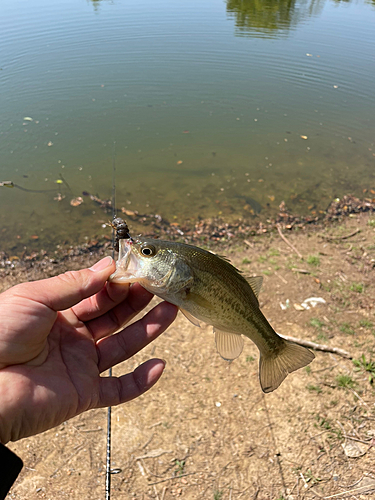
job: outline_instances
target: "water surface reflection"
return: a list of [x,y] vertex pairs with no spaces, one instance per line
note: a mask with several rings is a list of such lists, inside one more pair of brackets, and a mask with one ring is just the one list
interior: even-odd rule
[[[119,207],[142,213],[157,213],[179,225],[185,220],[220,216],[225,220],[272,217],[283,199],[293,211],[305,214],[324,210],[332,198],[348,192],[361,196],[364,189],[375,190],[373,173],[375,158],[375,97],[372,89],[375,78],[373,43],[375,36],[375,9],[366,2],[302,1],[208,0],[204,2],[165,0],[122,0],[38,2],[3,0],[0,21],[0,45],[3,49],[0,74],[0,178],[42,193],[0,188],[0,227],[2,247],[19,254],[25,248],[80,242],[83,238],[107,234],[107,217],[82,191],[107,199],[111,197],[113,141],[116,141],[117,198]],[[84,201],[77,206],[70,202],[80,196]]]
[[[336,4],[345,3],[349,4],[352,0],[227,0],[227,13],[235,19],[236,35],[241,36],[272,38],[287,36],[289,31],[296,29],[298,25],[306,21],[309,17],[318,16],[322,11],[326,2],[331,1]],[[365,0],[369,4],[375,5],[375,0]]]
[[308,17],[316,15],[322,10],[325,0],[309,0],[305,1],[297,0],[227,0],[227,12],[235,17],[236,31],[237,35],[245,36],[264,37],[273,38],[283,36],[287,36],[289,30],[295,29],[299,23],[305,21]]

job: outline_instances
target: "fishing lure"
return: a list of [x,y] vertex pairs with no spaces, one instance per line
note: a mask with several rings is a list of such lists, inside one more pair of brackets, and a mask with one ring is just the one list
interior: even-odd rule
[[115,236],[114,248],[118,253],[119,251],[119,241],[122,239],[132,239],[129,233],[129,229],[127,223],[121,218],[117,217],[113,219],[112,223],[110,223],[110,226],[114,229],[116,233]]

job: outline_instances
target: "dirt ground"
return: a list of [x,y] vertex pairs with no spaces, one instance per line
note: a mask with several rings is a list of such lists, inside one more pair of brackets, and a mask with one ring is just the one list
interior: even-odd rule
[[[217,354],[211,327],[196,328],[180,314],[168,331],[132,360],[115,367],[114,374],[123,374],[151,356],[164,358],[167,362],[165,373],[157,385],[140,399],[112,409],[112,480],[111,499],[169,500],[178,497],[185,499],[243,500],[345,499],[375,499],[375,280],[375,215],[355,215],[326,228],[317,227],[295,232],[284,232],[287,238],[303,256],[303,260],[283,241],[277,232],[252,238],[217,249],[248,275],[264,275],[264,282],[260,297],[261,308],[270,322],[279,333],[347,350],[354,359],[348,359],[334,353],[315,351],[316,358],[310,366],[290,375],[274,393],[263,395],[258,382],[258,351],[252,342],[246,340],[243,353],[232,363],[226,362]],[[83,414],[46,433],[10,444],[11,448],[24,459],[25,466],[10,494],[10,499],[83,499],[100,500],[105,498],[106,408]],[[16,281],[43,277],[32,269],[20,275],[2,277],[2,287],[6,288]],[[301,302],[310,297],[322,297],[326,302],[308,310],[301,310]],[[81,267],[99,258],[95,255],[64,264],[65,268]],[[45,269],[43,276],[55,274],[63,269]]]

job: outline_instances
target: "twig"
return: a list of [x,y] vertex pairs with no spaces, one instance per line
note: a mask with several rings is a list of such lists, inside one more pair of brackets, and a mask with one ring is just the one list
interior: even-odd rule
[[80,429],[77,427],[73,425],[73,429],[74,427],[78,432],[83,433],[88,433],[101,431],[104,429],[101,427],[99,427],[95,429]]
[[372,439],[371,439],[368,441],[366,441],[349,436],[345,434],[343,434],[343,437],[347,439],[362,443],[363,444],[368,445],[370,448],[374,446],[372,443]]
[[366,490],[370,490],[374,489],[374,487],[370,485],[364,485],[357,488],[352,489],[348,490],[332,495],[323,498],[326,500],[350,493],[352,496],[354,492],[355,493],[365,492]]
[[140,447],[141,450],[145,449],[152,440],[154,436],[154,434],[152,434],[150,438]]
[[281,230],[280,224],[277,224],[277,229],[280,236],[287,245],[297,254],[299,258],[303,260],[303,257],[300,253],[286,238],[283,234]]
[[157,500],[160,500],[157,490],[155,485],[153,486],[156,497]]
[[351,389],[350,390],[355,396],[360,401],[366,406],[368,407],[367,403],[363,400],[355,390]]
[[[299,481],[299,477],[297,475],[297,480],[292,489],[290,489],[289,496],[290,498],[294,490],[297,486]],[[299,497],[299,493],[297,489],[297,498]]]
[[158,422],[153,424],[148,427],[150,429],[156,427],[160,425],[162,425],[163,422],[161,421]]
[[164,454],[173,452],[171,450],[159,449],[155,449],[157,450],[153,450],[148,453],[147,454],[135,457],[135,460],[145,459],[146,458],[155,458],[159,457]]
[[141,460],[137,460],[136,462],[142,476],[145,476],[146,475],[145,472],[144,468],[140,461]]
[[304,484],[305,489],[309,488],[308,487],[308,485],[302,473],[303,472],[300,472],[300,476]]
[[279,470],[282,486],[283,495],[286,497],[287,495],[286,483],[285,482],[284,473],[280,459],[280,453],[277,452],[277,448],[276,439],[273,431],[273,427],[269,413],[269,412],[266,400],[263,394],[264,409],[265,408],[267,418],[269,425],[272,442],[273,443],[275,456]]
[[63,467],[76,455],[84,448],[84,443],[80,445],[79,445],[73,453],[50,475],[50,477],[52,477]]
[[331,370],[330,371],[338,365],[336,364],[323,368],[316,370],[314,370],[314,374],[322,372],[327,370]]
[[356,230],[351,233],[350,234],[339,237],[332,237],[320,234],[319,237],[329,240],[343,240],[348,239],[354,236],[360,232],[362,231],[358,228]]
[[156,482],[150,483],[147,484],[149,485],[153,485],[157,484],[171,480],[175,479],[179,479],[179,478],[191,475],[197,474],[198,472],[198,471],[196,472],[188,473],[176,476],[172,476],[161,480]]
[[[251,485],[250,485],[241,492],[240,493],[238,497],[239,498],[241,498],[245,492],[249,490],[251,487]],[[257,500],[256,499],[260,490],[259,488],[258,488],[255,493],[254,498],[253,496],[253,500]]]
[[345,489],[349,489],[347,488],[351,489],[355,487],[353,486],[355,486],[361,482],[364,477],[363,474],[359,479],[349,486],[346,486],[338,484],[339,487]]
[[291,269],[293,270],[291,271],[296,272],[303,274],[310,274],[312,273],[308,270],[296,268]]
[[302,339],[295,338],[290,336],[280,335],[284,339],[295,343],[305,347],[320,351],[333,353],[341,356],[348,359],[352,359],[354,357],[349,353],[339,348],[316,343]]
[[288,284],[287,280],[282,276],[275,271],[275,275],[282,281],[286,284]]
[[319,493],[314,489],[313,490],[314,486],[312,486],[309,491],[313,493],[314,495],[320,497],[318,498],[323,498],[323,495]]
[[164,487],[163,490],[161,500],[164,500],[165,494],[167,490],[167,487]]

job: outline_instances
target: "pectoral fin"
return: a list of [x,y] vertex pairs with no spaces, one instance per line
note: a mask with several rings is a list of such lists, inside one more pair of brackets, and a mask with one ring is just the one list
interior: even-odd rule
[[180,308],[180,310],[185,317],[194,325],[198,327],[200,327],[200,323],[199,323],[198,319],[197,319],[190,313],[184,309]]
[[232,360],[238,357],[241,353],[244,345],[244,341],[241,335],[232,333],[225,332],[214,328],[216,346],[219,353],[224,359],[228,360]]
[[204,297],[201,295],[196,293],[189,290],[186,291],[186,296],[185,300],[187,300],[191,301],[200,307],[205,309],[207,310],[211,310],[214,308],[213,307],[209,300],[208,300]]

